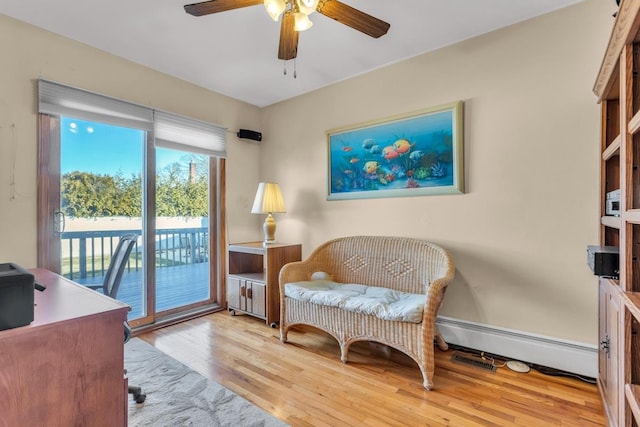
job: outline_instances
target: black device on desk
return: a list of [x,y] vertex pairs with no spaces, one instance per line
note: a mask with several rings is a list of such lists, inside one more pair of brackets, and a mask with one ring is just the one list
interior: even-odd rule
[[4,330],[27,325],[31,323],[34,319],[34,276],[25,269],[14,263],[2,263],[0,266],[0,330]]

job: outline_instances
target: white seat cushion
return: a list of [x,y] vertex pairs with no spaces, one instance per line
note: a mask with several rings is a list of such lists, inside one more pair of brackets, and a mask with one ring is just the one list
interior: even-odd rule
[[336,307],[355,312],[373,315],[385,320],[402,321],[420,323],[422,319],[426,295],[412,294],[393,290],[387,288],[368,286],[357,284],[344,284],[322,279],[318,280],[304,281],[285,284],[285,295],[290,298],[322,305]]

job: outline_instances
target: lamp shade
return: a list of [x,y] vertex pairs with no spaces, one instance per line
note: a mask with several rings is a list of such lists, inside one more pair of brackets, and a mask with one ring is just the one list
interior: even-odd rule
[[285,213],[286,211],[284,201],[278,183],[261,182],[258,187],[251,212],[252,213],[260,214],[269,213]]
[[274,21],[278,21],[279,16],[285,11],[286,5],[285,0],[264,0],[264,5],[266,10],[269,15]]
[[298,12],[294,13],[294,18],[295,22],[294,27],[295,31],[304,31],[312,27],[313,23],[312,22],[307,15],[301,12]]
[[315,12],[318,6],[319,0],[296,0],[298,8],[298,10],[306,15],[310,15],[311,13]]

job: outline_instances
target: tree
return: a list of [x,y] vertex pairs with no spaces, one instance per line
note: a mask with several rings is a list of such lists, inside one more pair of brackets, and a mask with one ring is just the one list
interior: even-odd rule
[[116,215],[117,208],[116,203],[118,191],[116,185],[116,181],[113,177],[106,175],[98,175],[85,172],[76,171],[64,175],[62,181],[62,194],[61,207],[65,215],[76,217],[99,217]]
[[201,172],[205,167],[198,167],[196,162],[196,173],[192,180],[189,166],[185,167],[185,162],[171,164],[157,176],[156,189],[156,211],[158,216],[184,216],[195,217],[208,215],[208,181],[206,172]]
[[[63,175],[61,183],[62,196],[61,209],[66,216],[91,218],[115,216],[142,217],[142,177],[138,174],[127,178],[119,171],[115,176],[95,174],[89,172],[75,171]],[[196,217],[208,215],[208,157],[199,155],[187,155],[178,162],[171,164],[156,175],[156,215],[161,216],[179,216]],[[193,177],[191,173],[192,164],[195,169]]]

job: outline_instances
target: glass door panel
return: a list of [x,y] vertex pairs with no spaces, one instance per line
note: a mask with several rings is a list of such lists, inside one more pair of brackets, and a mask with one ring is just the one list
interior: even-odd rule
[[164,148],[156,148],[156,193],[155,280],[156,312],[173,312],[180,308],[200,305],[211,299],[210,273],[209,226],[209,156]]
[[133,233],[140,236],[132,252],[116,298],[130,305],[132,309],[129,313],[130,320],[146,316],[146,290],[144,284],[143,206],[144,161],[143,156],[146,138],[146,131],[63,117],[60,122],[60,247],[61,274],[80,284],[89,285],[98,285],[102,283],[120,236]]

